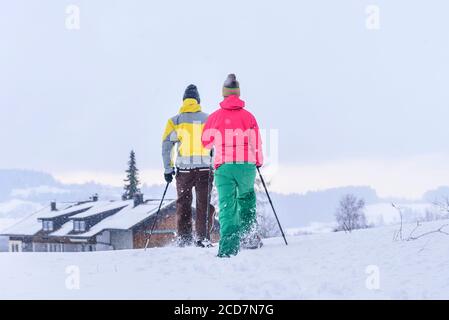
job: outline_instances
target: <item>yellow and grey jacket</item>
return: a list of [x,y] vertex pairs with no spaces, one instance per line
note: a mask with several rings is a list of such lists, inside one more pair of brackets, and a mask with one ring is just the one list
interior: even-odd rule
[[[181,169],[208,168],[211,162],[209,151],[203,147],[201,140],[202,131],[208,116],[209,115],[201,111],[201,107],[195,99],[184,99],[183,104],[178,114],[168,120],[163,136],[162,149],[162,155],[165,173],[171,173],[174,166]],[[174,157],[175,155],[174,148],[177,144],[176,162],[174,165]]]

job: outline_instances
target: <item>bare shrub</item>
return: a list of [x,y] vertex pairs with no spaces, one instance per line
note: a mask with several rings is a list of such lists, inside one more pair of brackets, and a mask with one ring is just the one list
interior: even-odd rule
[[340,231],[351,232],[352,230],[359,229],[368,228],[366,217],[364,213],[365,203],[364,199],[359,199],[352,194],[346,194],[340,201],[339,206],[335,214],[337,223],[336,231]]
[[[439,228],[426,232],[416,235],[415,234],[420,227],[422,226],[422,222],[418,220],[416,223],[416,225],[407,237],[403,237],[403,227],[404,225],[402,208],[399,206],[392,203],[392,206],[398,211],[400,218],[400,228],[394,232],[393,239],[395,241],[399,240],[404,241],[409,241],[416,240],[429,235],[438,233],[439,234],[449,235],[447,231],[443,230],[448,227],[449,224],[442,224]],[[437,220],[439,219],[435,219],[434,213],[431,213],[431,211],[427,211],[426,214],[425,221],[430,221]]]

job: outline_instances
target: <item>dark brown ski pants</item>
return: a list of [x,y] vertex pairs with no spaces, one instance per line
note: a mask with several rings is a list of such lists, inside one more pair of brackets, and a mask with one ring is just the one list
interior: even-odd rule
[[[210,231],[212,226],[215,209],[211,204],[210,206],[209,217],[209,230],[206,232],[206,223],[208,195],[208,186],[209,168],[202,168],[198,169],[178,169],[176,176],[177,196],[178,194],[177,205],[177,220],[178,236],[185,241],[192,241],[192,200],[193,198],[192,189],[195,188],[196,196],[196,215],[195,224],[196,238],[199,240],[210,239]],[[213,173],[211,173],[210,182],[211,190],[213,183]]]

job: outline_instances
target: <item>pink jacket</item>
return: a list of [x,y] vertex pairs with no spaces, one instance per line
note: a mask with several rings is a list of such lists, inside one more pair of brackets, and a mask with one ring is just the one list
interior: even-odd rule
[[220,104],[221,108],[210,115],[207,120],[203,129],[202,138],[202,143],[204,147],[210,149],[215,146],[215,168],[218,168],[221,164],[231,162],[247,162],[256,164],[258,167],[263,165],[262,143],[258,125],[254,116],[249,112],[244,109],[245,103],[236,95],[232,95],[224,99]]

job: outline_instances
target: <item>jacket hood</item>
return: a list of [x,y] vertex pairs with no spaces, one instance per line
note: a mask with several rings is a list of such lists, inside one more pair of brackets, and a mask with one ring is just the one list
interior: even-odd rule
[[192,113],[201,111],[201,107],[197,100],[192,98],[188,98],[183,101],[183,105],[181,107],[179,111],[179,113]]
[[239,98],[240,97],[236,95],[232,95],[227,97],[220,103],[220,107],[224,109],[231,110],[236,110],[241,109],[245,107],[245,102]]

